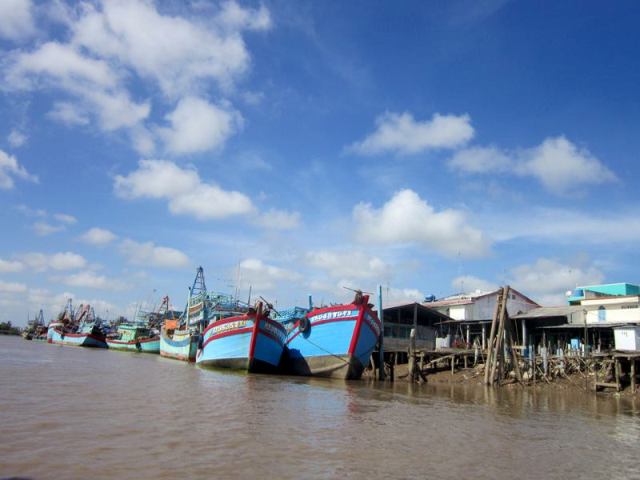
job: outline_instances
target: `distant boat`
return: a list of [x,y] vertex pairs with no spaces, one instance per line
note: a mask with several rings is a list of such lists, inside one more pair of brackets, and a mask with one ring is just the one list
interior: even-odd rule
[[295,322],[288,334],[285,367],[287,372],[298,375],[317,376],[345,379],[359,379],[378,341],[381,329],[381,324],[369,301],[369,297],[358,290],[352,303],[313,309]]
[[201,336],[201,333],[207,325],[209,320],[208,307],[208,297],[205,284],[203,268],[199,266],[192,286],[189,290],[189,296],[184,313],[177,319],[171,315],[164,319],[160,335],[160,356],[194,363]]
[[202,348],[197,353],[196,364],[203,367],[226,368],[242,370],[250,372],[275,372],[280,365],[286,339],[286,329],[281,323],[269,318],[269,311],[262,302],[258,302],[256,309],[251,309],[244,314],[220,319],[212,322],[204,331]]
[[107,348],[104,332],[100,321],[96,319],[92,308],[88,305],[81,305],[74,313],[70,299],[66,308],[60,315],[57,320],[51,323],[48,328],[47,339],[49,343],[72,346],[79,346],[99,348]]
[[134,351],[148,353],[159,353],[160,349],[160,336],[153,333],[149,327],[144,324],[137,323],[131,324],[121,324],[117,326],[117,330],[115,336],[107,336],[106,341],[107,345],[111,349],[129,351]]
[[38,315],[32,321],[28,321],[28,324],[22,334],[23,338],[27,340],[46,341],[48,328],[45,324],[44,317],[42,308],[40,309]]

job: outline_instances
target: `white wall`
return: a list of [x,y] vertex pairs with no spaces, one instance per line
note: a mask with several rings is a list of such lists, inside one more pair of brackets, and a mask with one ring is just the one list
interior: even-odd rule
[[[487,320],[493,318],[495,311],[498,293],[487,296],[481,297],[475,301],[471,319],[476,320]],[[510,291],[507,303],[507,311],[510,316],[526,312],[536,307],[522,296],[516,292]]]

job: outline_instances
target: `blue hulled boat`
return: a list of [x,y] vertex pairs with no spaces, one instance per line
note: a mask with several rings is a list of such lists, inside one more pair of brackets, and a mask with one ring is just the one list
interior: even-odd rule
[[99,348],[107,348],[105,336],[101,322],[96,318],[90,305],[80,305],[77,312],[73,311],[70,299],[64,312],[59,316],[57,321],[51,323],[48,328],[47,339],[49,343],[72,346],[79,346]]
[[250,309],[246,314],[222,318],[213,322],[204,330],[202,347],[198,352],[196,360],[197,365],[204,367],[227,368],[243,370],[251,372],[273,372],[277,370],[280,364],[286,338],[286,329],[281,323],[269,318],[269,310],[265,309],[262,302],[258,302],[256,310]]
[[287,347],[285,366],[288,373],[346,379],[359,379],[377,343],[381,329],[381,324],[369,301],[369,296],[357,291],[353,303],[313,309],[295,322],[289,332],[286,343]]
[[189,296],[184,313],[177,319],[171,317],[165,319],[160,334],[160,355],[166,357],[189,362],[195,361],[202,332],[209,322],[209,302],[205,284],[203,268],[199,266],[192,286],[189,290]]
[[106,343],[110,349],[148,353],[159,353],[160,349],[160,335],[154,335],[150,329],[144,325],[130,324],[122,324],[117,326],[117,333],[113,336],[107,336]]
[[154,312],[149,312],[138,309],[133,322],[121,323],[116,327],[116,331],[107,335],[106,340],[109,349],[148,353],[159,353],[160,349],[160,337],[155,324],[151,322],[151,318],[160,315],[165,305],[168,307],[169,298],[165,296],[162,301],[158,314]]

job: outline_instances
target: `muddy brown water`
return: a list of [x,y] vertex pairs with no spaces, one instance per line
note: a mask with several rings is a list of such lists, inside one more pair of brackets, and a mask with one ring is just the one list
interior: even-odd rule
[[420,478],[449,479],[640,478],[640,400],[572,391],[531,392],[514,389],[497,391],[469,385],[383,385],[372,383],[239,374],[207,370],[154,355],[65,347],[25,341],[18,337],[0,337],[0,478],[19,476],[37,479],[56,478],[140,478],[144,479],[205,478]]

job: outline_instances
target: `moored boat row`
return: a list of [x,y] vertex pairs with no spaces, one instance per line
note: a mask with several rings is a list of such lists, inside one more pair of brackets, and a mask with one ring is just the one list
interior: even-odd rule
[[381,324],[367,294],[357,291],[352,302],[317,308],[304,308],[296,307],[278,312],[263,298],[251,307],[228,295],[216,294],[207,291],[201,266],[197,271],[184,311],[177,314],[170,308],[168,296],[164,298],[160,308],[154,317],[156,323],[152,326],[148,316],[138,315],[133,323],[120,323],[114,332],[107,334],[89,306],[82,306],[74,313],[70,302],[58,319],[50,324],[48,331],[48,343],[105,348],[137,352],[158,353],[164,357],[195,363],[200,367],[233,369],[256,373],[279,373],[347,379],[359,379],[378,341],[381,331]]

